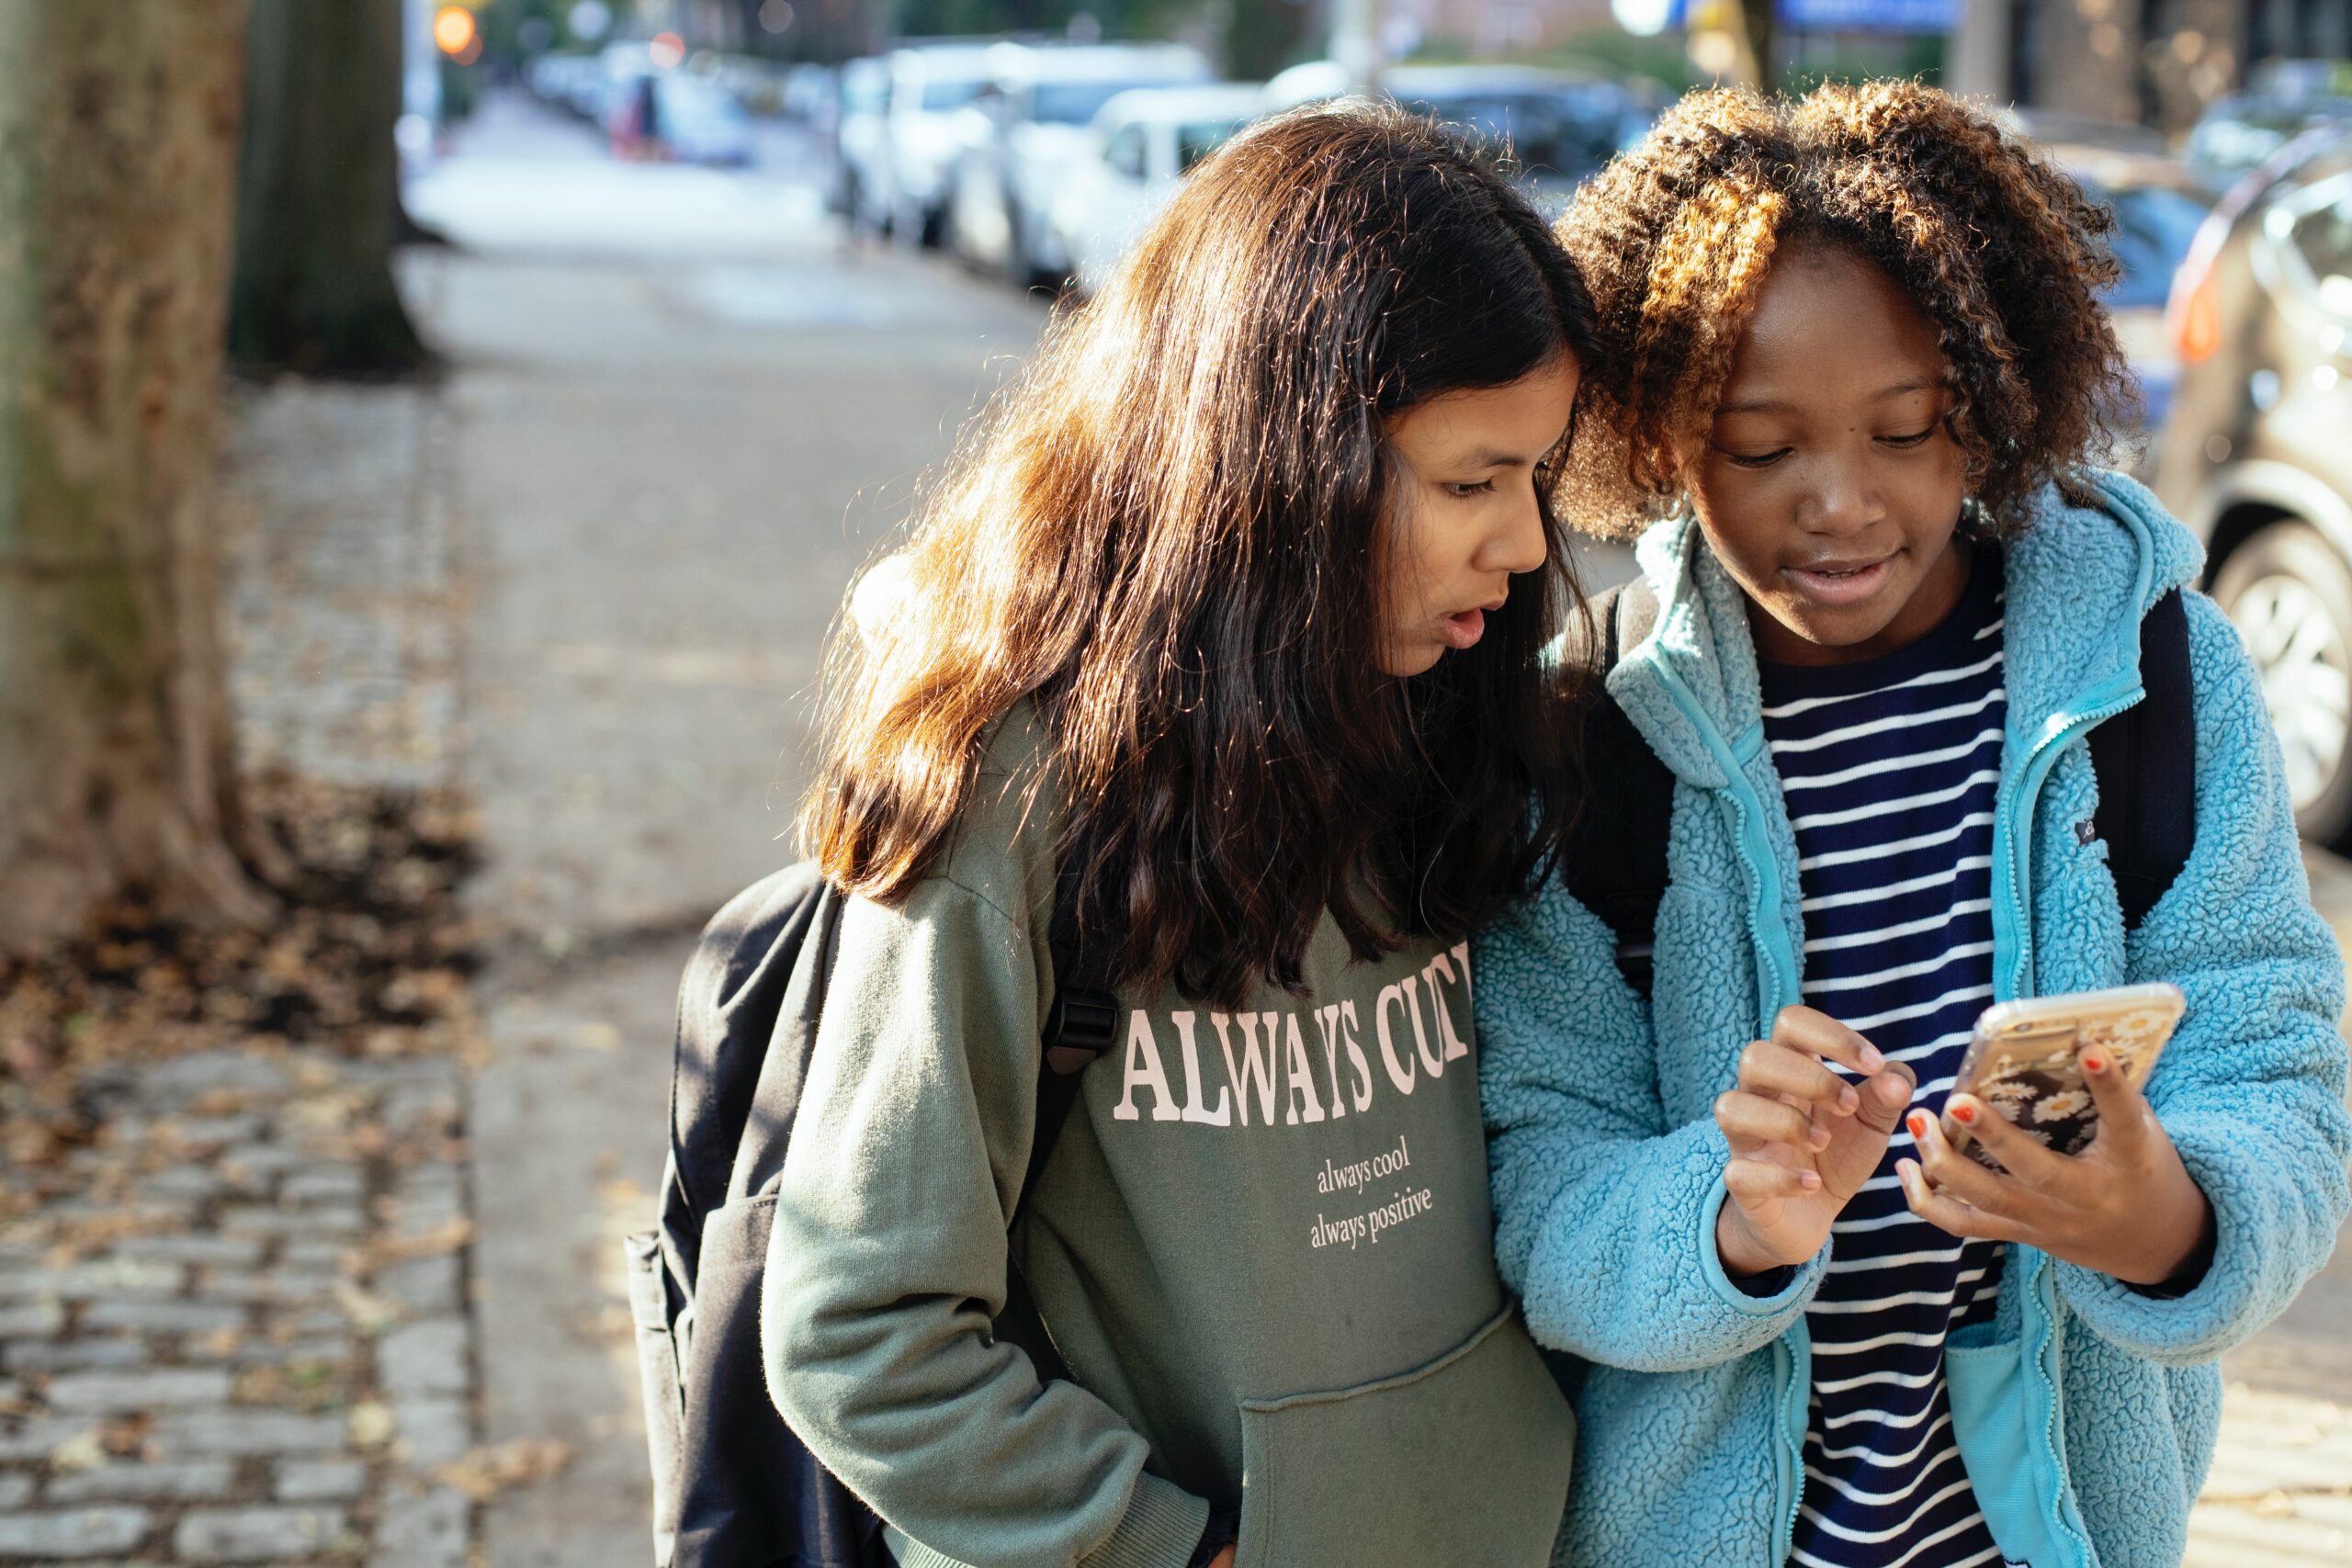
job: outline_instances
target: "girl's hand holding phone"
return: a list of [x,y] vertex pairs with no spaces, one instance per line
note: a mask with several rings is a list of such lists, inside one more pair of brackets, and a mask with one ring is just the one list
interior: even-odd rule
[[1923,1110],[1909,1117],[1920,1158],[1897,1161],[1897,1173],[1911,1211],[1955,1236],[2022,1243],[2133,1285],[2157,1285],[2169,1280],[2196,1251],[2211,1221],[2210,1206],[2154,1112],[2111,1052],[2096,1046],[2083,1049],[2077,1060],[2099,1117],[2096,1134],[2082,1153],[2070,1156],[2051,1151],[1973,1095],[1955,1093],[1945,1107],[2010,1174],[1996,1173],[1952,1148],[1936,1118]]
[[[1842,1208],[1874,1173],[1917,1083],[1907,1066],[1886,1060],[1867,1039],[1830,1016],[1807,1007],[1789,1007],[1776,1017],[1770,1040],[1753,1042],[1741,1055],[1737,1085],[1715,1101],[1714,1117],[1731,1146],[1724,1179],[1729,1198],[1717,1213],[1716,1242],[1726,1272],[1749,1275],[1804,1263],[1819,1251]],[[1858,1087],[1829,1069],[1832,1061],[1863,1077]]]

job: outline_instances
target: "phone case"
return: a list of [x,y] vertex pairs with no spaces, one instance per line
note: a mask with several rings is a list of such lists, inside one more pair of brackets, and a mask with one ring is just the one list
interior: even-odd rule
[[[2143,1086],[2186,1008],[2185,995],[2174,985],[2152,984],[1996,1004],[1980,1015],[1951,1092],[1969,1092],[2042,1145],[2063,1155],[2077,1155],[2092,1139],[2098,1115],[2076,1060],[2079,1050],[2097,1043],[2113,1051],[2130,1084]],[[1941,1127],[1951,1145],[1996,1172],[2004,1168],[1946,1111]]]

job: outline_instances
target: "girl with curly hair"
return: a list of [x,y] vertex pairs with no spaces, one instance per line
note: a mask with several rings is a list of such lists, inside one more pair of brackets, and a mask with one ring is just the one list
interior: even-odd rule
[[[1476,949],[1500,1265],[1538,1339],[1585,1361],[1575,1399],[1583,1426],[1562,1560],[1630,1565],[1724,1562],[1944,1568],[2009,1562],[2055,1568],[2177,1563],[2219,1417],[2219,1356],[2276,1314],[2326,1257],[2347,1205],[2342,964],[2309,901],[2278,750],[2247,656],[2197,582],[2200,550],[2137,483],[2094,468],[2127,400],[2122,362],[2098,294],[2115,276],[2105,211],[1982,115],[1925,86],[1825,87],[1795,102],[1724,90],[1691,96],[1578,197],[1559,229],[1591,288],[1601,339],[1564,471],[1564,513],[1596,532],[1639,538],[1648,630],[1625,636],[1592,722],[1628,725],[1673,780],[1666,874],[1645,972],[1567,884],[1596,839],[1571,840],[1559,877]],[[2101,1130],[2079,1156],[2059,1156],[1951,1084],[1975,1014],[1993,1000],[2155,980],[2180,987],[2189,1012],[2143,1095],[2105,1055],[2082,1055]],[[2192,673],[2195,754],[2146,760],[2193,770],[2194,847],[2169,891],[2129,933],[2098,823],[2086,733],[2140,699],[2143,619],[2175,592]],[[2006,1168],[1954,1156],[1932,1113],[1947,1107]]]
[[[1553,234],[1497,170],[1429,122],[1362,104],[1279,117],[1204,161],[1100,298],[1069,317],[928,505],[904,554],[900,597],[838,641],[831,722],[803,831],[826,876],[852,896],[775,1202],[762,1310],[771,1389],[807,1448],[880,1515],[899,1564],[1187,1566],[1548,1562],[1566,1491],[1573,1418],[1497,1276],[1476,1074],[1468,937],[1539,879],[1569,812],[1560,725],[1541,655],[1572,599],[1547,493],[1591,344],[1589,301]],[[1104,1043],[1050,1127],[1040,1091],[1045,1020],[1081,993]],[[1071,942],[1054,928],[1058,886],[1074,890]]]

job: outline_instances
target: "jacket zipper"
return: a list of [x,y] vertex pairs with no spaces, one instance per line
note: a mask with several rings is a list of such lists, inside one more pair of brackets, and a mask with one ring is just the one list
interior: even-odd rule
[[[1782,1004],[1781,988],[1801,995],[1801,981],[1794,972],[1793,954],[1784,964],[1767,934],[1781,918],[1778,897],[1768,897],[1764,866],[1770,860],[1770,844],[1758,845],[1764,837],[1763,807],[1735,753],[1684,684],[1658,660],[1648,664],[1723,771],[1738,822],[1732,840],[1747,886],[1751,942],[1759,979],[1759,1017],[1765,1030]],[[1781,1438],[1774,1451],[1779,1551],[1767,1568],[1780,1568],[1791,1556],[1800,1505],[1804,1414],[1793,1397],[1800,1345],[1809,1348],[1807,1326],[1802,1317],[1774,1344],[1775,1397]],[[1775,866],[1771,891],[1781,893]]]
[[1996,1000],[2013,1000],[2022,992],[2021,978],[2030,976],[2034,947],[2028,905],[2031,851],[2031,812],[2049,771],[2063,748],[2100,723],[2138,704],[2145,696],[2143,687],[2076,712],[2033,747],[2020,769],[2021,782],[2006,812],[2009,832],[2008,921],[2017,950],[1995,978]]
[[[1996,1000],[2014,1000],[2032,974],[2034,949],[2029,904],[2033,810],[2041,786],[2060,750],[2093,728],[2144,700],[2143,685],[2075,711],[2031,750],[2020,770],[2020,784],[2001,821],[2008,832],[2009,879],[2007,910],[2017,950],[1996,980]],[[2020,1292],[2021,1330],[2030,1344],[2038,1334],[2043,1351],[2055,1343],[2057,1325],[2052,1303],[2045,1301],[2050,1258],[2038,1250]],[[2043,1454],[2058,1454],[2058,1425],[2063,1416],[2062,1394],[2056,1379],[2048,1371],[2043,1352],[2031,1356],[2026,1375],[2045,1387],[2048,1395],[2041,1439]],[[2063,1506],[2068,1480],[2059,1464],[2056,1493],[2059,1503],[2049,1522],[2076,1551],[2077,1562],[2087,1564],[2095,1561],[2087,1542],[2066,1522]]]

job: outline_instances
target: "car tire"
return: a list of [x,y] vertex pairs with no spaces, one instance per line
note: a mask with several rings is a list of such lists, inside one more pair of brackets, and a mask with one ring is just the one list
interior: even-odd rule
[[1035,284],[1034,269],[1029,260],[1027,241],[1018,208],[1008,199],[1005,212],[1006,249],[1002,263],[1004,282],[1017,292],[1027,292]]
[[2213,597],[2236,626],[2256,666],[2285,759],[2299,830],[2309,840],[2336,849],[2352,849],[2352,565],[2312,526],[2292,519],[2264,526],[2229,554],[2214,581]]

